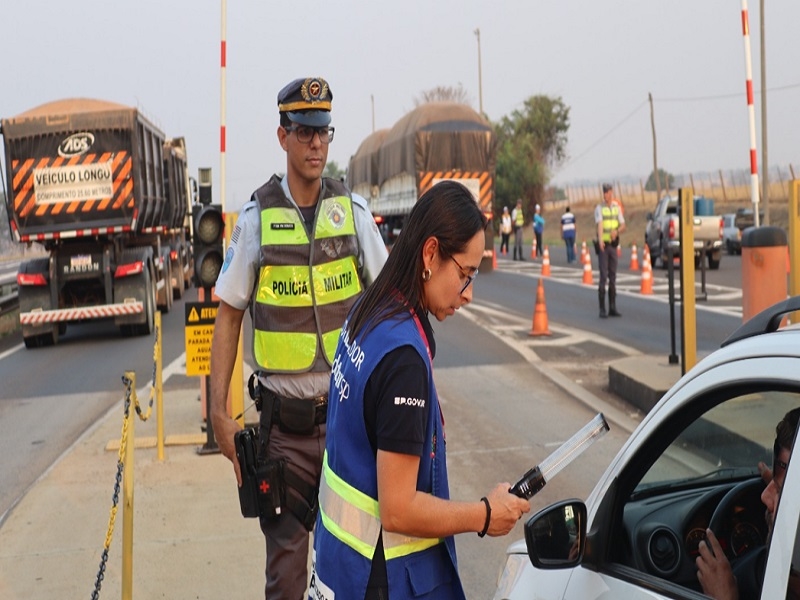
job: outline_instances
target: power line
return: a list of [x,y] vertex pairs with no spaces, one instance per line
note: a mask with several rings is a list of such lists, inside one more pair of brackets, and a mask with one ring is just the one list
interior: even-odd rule
[[[723,99],[740,98],[744,95],[744,91],[740,92],[708,96],[670,98],[655,98],[653,99],[659,102],[698,102]],[[799,83],[771,88],[767,88],[767,92],[776,92],[785,91],[791,89],[800,88],[800,83]],[[754,90],[754,94],[760,94],[762,90]]]
[[646,100],[641,103],[630,113],[593,143],[580,154],[564,163],[563,167],[569,166],[583,157],[631,118],[644,106],[649,102]]

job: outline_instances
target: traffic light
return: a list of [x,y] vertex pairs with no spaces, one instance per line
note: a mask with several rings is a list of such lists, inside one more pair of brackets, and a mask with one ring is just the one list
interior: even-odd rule
[[193,208],[193,240],[194,262],[194,282],[197,287],[210,288],[214,286],[223,264],[224,221],[221,206],[214,204],[201,205],[195,204]]

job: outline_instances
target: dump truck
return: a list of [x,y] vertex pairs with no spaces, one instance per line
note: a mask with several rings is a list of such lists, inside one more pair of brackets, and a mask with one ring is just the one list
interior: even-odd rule
[[21,262],[17,277],[21,330],[27,348],[56,344],[69,323],[81,323],[102,319],[113,320],[123,335],[145,335],[153,332],[155,310],[167,312],[190,284],[192,263],[191,236],[191,183],[187,167],[186,145],[183,138],[169,138],[137,109],[108,101],[79,98],[47,103],[0,122],[5,158],[6,206],[12,237],[21,244],[41,244],[46,255]]
[[[391,244],[402,229],[412,208],[420,196],[436,183],[443,180],[457,180],[468,188],[491,223],[495,188],[496,138],[490,122],[467,105],[453,102],[429,102],[421,105],[402,117],[389,130],[378,130],[365,138],[349,162],[347,180],[350,189],[366,198],[387,244]],[[480,271],[492,270],[494,249],[494,234],[490,226],[486,233],[486,244]]]

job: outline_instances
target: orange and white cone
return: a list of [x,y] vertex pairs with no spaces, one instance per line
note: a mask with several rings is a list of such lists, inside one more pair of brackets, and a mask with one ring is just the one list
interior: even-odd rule
[[544,247],[543,254],[541,272],[541,276],[549,276],[551,273],[551,267],[550,263],[549,250],[547,246]]
[[653,295],[652,278],[652,270],[649,258],[649,254],[645,252],[641,275],[641,280],[640,293],[644,295]]
[[531,336],[548,336],[553,335],[549,329],[545,298],[543,279],[540,278],[538,282],[535,305],[532,324],[532,328],[529,334]]
[[584,263],[582,283],[588,285],[593,285],[593,278],[591,258],[590,254],[587,251],[584,255],[583,263]]
[[492,254],[492,266],[493,270],[497,270],[497,251],[493,249]]
[[534,237],[532,243],[531,258],[535,260],[537,253],[537,244],[535,236]]
[[640,267],[639,264],[638,257],[637,248],[636,244],[632,244],[631,253],[631,258],[629,270],[634,271],[638,271]]

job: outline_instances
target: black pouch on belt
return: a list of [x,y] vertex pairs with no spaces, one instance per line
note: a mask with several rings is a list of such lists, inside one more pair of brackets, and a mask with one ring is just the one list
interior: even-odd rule
[[315,423],[316,405],[313,399],[291,399],[281,398],[279,404],[279,426],[282,432],[300,435],[310,435],[314,430]]

